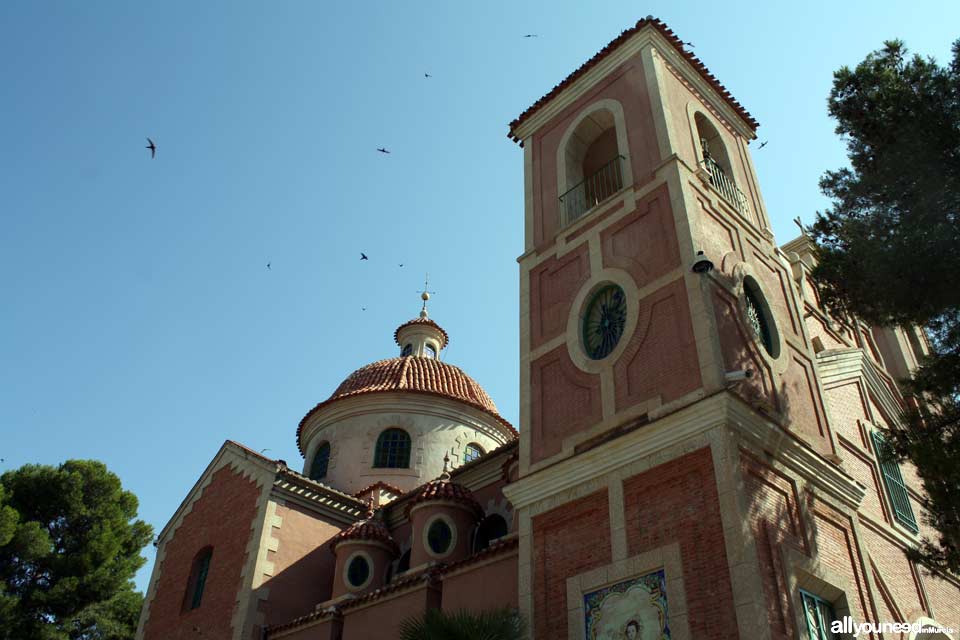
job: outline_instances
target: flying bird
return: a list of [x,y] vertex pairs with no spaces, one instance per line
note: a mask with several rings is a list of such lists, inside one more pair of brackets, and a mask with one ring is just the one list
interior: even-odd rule
[[271,264],[269,261],[266,265],[266,267],[268,270],[272,270],[271,268]]
[[382,147],[381,148],[377,148],[377,151],[382,153],[384,154],[388,154],[392,153],[388,150]]
[[689,48],[694,48],[695,46],[693,43],[689,42],[681,41],[681,45],[691,47]]
[[265,449],[261,449],[260,454],[262,454],[266,452],[272,450],[268,448],[263,448]]
[[758,150],[764,148],[768,143],[768,141],[764,141],[758,146]]
[[368,260],[368,258],[366,254],[362,252],[361,253],[361,258],[359,258],[363,261],[364,260]]
[[362,311],[366,311],[366,307],[362,307]]
[[403,263],[400,263],[399,266],[400,267],[402,268],[404,266]]
[[155,158],[156,149],[156,145],[149,137],[145,138],[147,139],[149,143],[145,148],[150,149],[151,153],[151,158]]
[[535,38],[539,36],[536,34],[526,34],[521,37],[526,38]]
[[432,75],[428,73],[424,73],[424,77],[427,78],[431,78],[432,76]]

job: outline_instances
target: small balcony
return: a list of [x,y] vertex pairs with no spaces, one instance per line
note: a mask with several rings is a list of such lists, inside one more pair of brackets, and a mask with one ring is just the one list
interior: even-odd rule
[[562,226],[568,226],[584,215],[588,211],[597,205],[618,192],[623,188],[623,156],[618,155],[594,173],[583,180],[559,197],[562,222]]
[[709,177],[709,182],[724,198],[729,203],[743,215],[749,215],[747,199],[731,177],[727,176],[721,166],[710,156],[706,155],[703,162]]

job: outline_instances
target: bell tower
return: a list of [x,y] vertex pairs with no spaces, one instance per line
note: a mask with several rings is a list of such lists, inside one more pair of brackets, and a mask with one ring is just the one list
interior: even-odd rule
[[525,251],[521,258],[521,423],[530,427],[521,456],[522,475],[575,454],[618,433],[647,423],[728,387],[728,372],[749,371],[750,378],[734,389],[767,412],[783,409],[778,386],[812,384],[812,360],[807,356],[791,382],[781,378],[791,364],[786,343],[792,336],[801,352],[807,350],[787,264],[776,248],[747,145],[755,136],[756,122],[664,23],[649,17],[638,22],[511,123],[510,136],[524,148],[525,200]]
[[520,258],[521,359],[519,479],[505,490],[518,512],[520,535],[520,608],[530,617],[535,637],[573,637],[573,626],[599,624],[590,612],[617,578],[632,577],[615,588],[664,595],[662,623],[670,597],[708,598],[720,617],[673,612],[689,626],[687,637],[750,637],[751,616],[761,619],[767,608],[754,556],[744,555],[743,524],[752,512],[739,471],[739,452],[754,446],[761,456],[785,448],[818,470],[814,475],[848,486],[827,458],[835,453],[813,351],[804,326],[799,283],[786,255],[776,246],[748,148],[758,124],[664,23],[649,16],[624,32],[510,124],[510,137],[524,149],[525,247]]

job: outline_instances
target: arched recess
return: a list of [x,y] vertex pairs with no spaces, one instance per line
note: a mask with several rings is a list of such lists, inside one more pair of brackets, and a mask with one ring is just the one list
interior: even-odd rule
[[557,151],[557,193],[560,200],[561,226],[566,226],[580,217],[595,205],[633,183],[633,177],[624,111],[620,102],[612,99],[602,99],[586,107],[576,116],[562,136]]
[[489,514],[478,524],[474,534],[473,549],[474,553],[481,551],[489,547],[492,542],[506,535],[509,530],[509,525],[503,516],[499,514]]
[[696,139],[699,156],[698,161],[703,161],[709,158],[716,162],[728,177],[732,180],[734,175],[732,165],[726,147],[718,130],[710,120],[700,111],[695,111],[694,116],[694,123],[696,134]]

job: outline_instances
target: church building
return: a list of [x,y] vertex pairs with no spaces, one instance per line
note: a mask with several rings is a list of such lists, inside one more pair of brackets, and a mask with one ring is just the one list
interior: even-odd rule
[[227,440],[158,536],[156,559],[137,634],[137,640],[332,640],[397,639],[402,621],[432,609],[484,611],[506,606],[520,612],[534,639],[749,640],[834,640],[854,633],[833,634],[830,623],[918,623],[955,630],[865,632],[861,639],[960,639],[960,578],[929,573],[904,555],[924,536],[936,536],[922,518],[922,487],[912,466],[885,461],[883,429],[897,420],[904,400],[897,384],[929,349],[922,330],[842,321],[826,314],[809,279],[814,249],[804,236],[777,246],[750,155],[758,124],[663,22],[648,16],[616,38],[508,125],[510,138],[522,149],[525,202],[520,270],[520,425],[511,425],[476,381],[443,358],[450,336],[430,315],[426,293],[419,317],[399,325],[389,357],[357,369],[326,399],[307,411],[294,432],[303,459],[292,467]]

